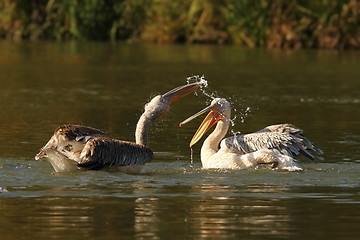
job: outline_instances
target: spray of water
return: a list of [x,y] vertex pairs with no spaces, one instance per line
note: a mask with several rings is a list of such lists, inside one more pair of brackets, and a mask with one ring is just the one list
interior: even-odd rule
[[[187,84],[195,83],[196,82],[200,84],[200,89],[199,89],[202,94],[212,99],[216,98],[215,97],[213,93],[209,93],[205,90],[208,86],[208,81],[206,80],[204,75],[193,75],[189,77],[187,77]],[[194,152],[192,147],[190,147],[190,167],[193,168],[194,160],[194,156],[193,158]],[[194,94],[197,96],[197,93]]]
[[204,75],[193,75],[187,78],[187,82],[188,84],[196,82],[200,83],[201,87],[200,88],[200,92],[204,95],[210,98],[211,99],[210,101],[217,97],[217,93],[215,92],[207,92],[206,89],[208,86],[208,81],[206,80]]
[[245,122],[246,118],[250,116],[251,114],[251,108],[249,107],[244,108],[246,109],[240,109],[240,111],[237,111],[237,109],[234,109],[235,114],[236,113],[230,121],[231,125],[231,132],[233,136],[240,135],[241,133],[240,131],[236,131],[232,128],[236,125],[236,121],[239,117],[241,123],[243,124]]
[[196,82],[200,83],[202,89],[203,88],[208,86],[208,83],[203,74],[201,77],[200,75],[193,75],[189,77],[187,77],[187,84],[195,83]]
[[193,149],[194,148],[190,147],[190,167],[193,168]]

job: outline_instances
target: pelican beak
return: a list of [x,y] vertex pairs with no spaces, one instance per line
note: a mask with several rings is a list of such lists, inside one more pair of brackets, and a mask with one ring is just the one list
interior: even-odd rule
[[198,117],[206,112],[210,111],[201,124],[194,135],[190,143],[190,147],[197,143],[206,132],[221,119],[221,114],[214,105],[210,105],[192,116],[188,118],[179,124],[180,127],[185,124]]
[[41,150],[35,157],[35,160],[39,160],[45,157],[46,155],[46,153]]
[[169,104],[173,102],[187,95],[196,91],[201,85],[201,83],[197,82],[199,83],[194,83],[181,86],[173,89],[162,95],[162,98],[169,102],[167,103]]

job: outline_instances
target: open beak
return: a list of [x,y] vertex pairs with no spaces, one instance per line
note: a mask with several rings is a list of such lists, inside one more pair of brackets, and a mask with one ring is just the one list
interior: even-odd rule
[[173,89],[162,95],[162,99],[163,97],[168,103],[169,104],[187,95],[196,91],[202,84],[200,82],[198,83],[194,83],[181,86]]
[[180,127],[206,112],[210,111],[201,124],[194,135],[190,143],[190,147],[197,143],[206,132],[221,119],[221,114],[214,105],[210,105],[192,116],[188,118],[179,124]]

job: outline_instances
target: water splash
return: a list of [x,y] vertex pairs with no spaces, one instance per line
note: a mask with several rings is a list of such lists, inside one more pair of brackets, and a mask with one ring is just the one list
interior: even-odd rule
[[208,86],[209,85],[207,80],[206,80],[204,75],[193,75],[187,78],[187,82],[188,84],[196,82],[200,83],[201,87],[200,88],[200,92],[204,95],[210,98],[211,99],[210,101],[218,97],[218,94],[216,92],[212,92],[210,93],[205,90]]
[[[250,116],[251,114],[251,108],[249,107],[244,108],[246,109],[240,109],[240,111],[239,112],[236,108],[232,107],[234,113],[235,113],[231,119],[230,120],[231,127],[230,131],[231,133],[234,137],[241,134],[241,132],[240,131],[236,131],[233,129],[231,128],[235,127],[237,119],[240,119],[240,123],[244,123],[246,118]],[[231,103],[233,102],[232,100]]]
[[207,80],[206,80],[204,75],[200,76],[201,75],[193,75],[189,77],[187,77],[187,84],[196,83],[196,82],[200,84],[201,86],[201,88],[206,87],[208,87],[208,83]]
[[240,117],[241,119],[241,123],[244,123],[245,122],[245,118],[246,118],[251,115],[251,109],[252,108],[248,107],[243,111],[242,112]]
[[190,147],[190,168],[193,168],[193,162],[194,164],[193,157],[193,149],[194,148]]

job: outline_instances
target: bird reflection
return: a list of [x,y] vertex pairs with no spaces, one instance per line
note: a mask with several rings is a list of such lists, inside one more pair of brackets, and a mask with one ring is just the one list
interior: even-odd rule
[[[183,189],[182,193],[187,192],[187,196],[176,197],[172,191],[173,196],[162,196],[157,193],[158,197],[140,197],[135,199],[134,214],[134,224],[135,238],[145,238],[158,239],[171,233],[172,235],[181,238],[212,239],[235,238],[239,238],[245,233],[249,233],[253,235],[280,236],[286,236],[290,234],[291,226],[291,220],[287,206],[281,205],[280,201],[271,195],[286,193],[289,189],[282,187],[278,188],[274,186],[268,188],[263,186],[249,186],[242,188],[234,186],[228,186],[212,184],[204,184],[202,185],[182,186]],[[263,197],[267,194],[269,195],[268,199]],[[261,199],[256,195],[263,195]],[[167,188],[166,192],[170,192]]]
[[154,197],[143,197],[135,199],[135,206],[134,213],[135,217],[134,222],[135,238],[158,239],[160,238],[159,234],[161,221],[159,220],[158,203],[159,199]]
[[[234,186],[208,185],[203,186],[193,187],[200,193],[210,197],[200,199],[196,198],[192,203],[192,208],[189,212],[190,228],[195,232],[199,239],[212,238],[231,238],[238,237],[240,232],[248,231],[254,235],[272,235],[276,236],[289,234],[290,224],[290,217],[286,206],[281,205],[277,199],[271,197],[267,200],[260,200],[251,194],[253,193],[265,195],[264,191],[261,192],[261,187],[247,187],[240,189]],[[288,191],[284,188],[276,189],[276,186],[273,190],[279,192]],[[225,196],[226,192],[232,192],[229,196]]]

